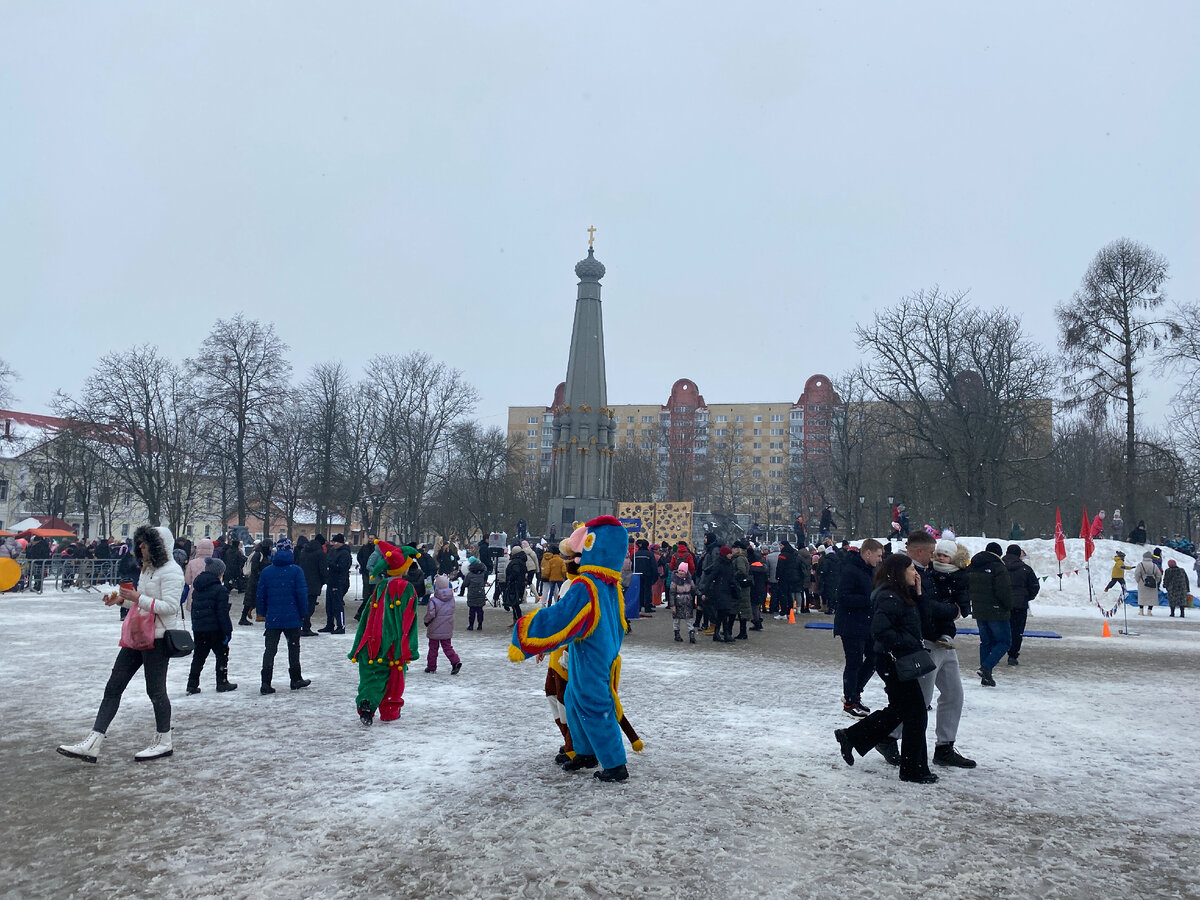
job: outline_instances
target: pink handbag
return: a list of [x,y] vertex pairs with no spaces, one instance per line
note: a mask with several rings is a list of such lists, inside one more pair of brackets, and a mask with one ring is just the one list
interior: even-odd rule
[[151,612],[147,612],[136,606],[130,609],[122,623],[121,635],[119,646],[130,649],[142,651],[154,648],[155,632],[155,616],[153,610],[155,601],[152,600]]

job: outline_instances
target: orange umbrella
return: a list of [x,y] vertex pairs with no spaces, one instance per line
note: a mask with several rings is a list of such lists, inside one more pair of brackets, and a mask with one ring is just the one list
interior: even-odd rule
[[39,528],[41,529],[31,529],[20,533],[23,535],[35,535],[45,537],[76,537],[75,532],[61,529]]

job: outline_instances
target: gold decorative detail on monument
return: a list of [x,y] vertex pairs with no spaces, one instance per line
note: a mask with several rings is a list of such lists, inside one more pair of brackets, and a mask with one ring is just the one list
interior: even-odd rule
[[578,408],[578,412],[583,413],[591,413],[592,409],[589,404],[583,402]]

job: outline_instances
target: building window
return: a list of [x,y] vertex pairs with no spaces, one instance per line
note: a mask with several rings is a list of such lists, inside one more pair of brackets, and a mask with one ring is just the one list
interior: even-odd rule
[[782,414],[771,414],[770,419],[771,422],[783,422],[784,418]]
[[744,474],[742,469],[735,469],[733,472],[733,476],[736,478],[742,478]]
[[124,497],[124,502],[127,507],[132,504],[132,491],[126,491]]
[[650,443],[644,441],[640,445],[641,450],[650,450]]
[[7,479],[0,479],[0,501],[6,501],[8,498],[8,483]]
[[714,418],[714,422],[719,422],[723,423],[728,421],[727,416],[725,415],[719,415]]
[[263,536],[262,532],[256,532],[254,537],[256,542],[260,542],[262,540]]
[[753,419],[753,421],[757,423],[762,423],[763,419],[762,415],[755,415]]
[[538,449],[538,441],[528,441],[525,447],[529,450],[534,450]]
[[741,454],[734,457],[734,463],[740,464],[744,462],[744,458]]
[[756,479],[761,479],[762,475],[761,470],[753,470],[753,477]]
[[714,434],[717,436],[727,436],[729,430],[724,428],[719,428],[714,430]]
[[752,449],[758,450],[762,450],[762,442],[752,442]]
[[632,441],[628,441],[630,442],[626,442],[625,447],[628,450],[632,450],[634,445]]
[[781,464],[785,461],[782,456],[771,456],[768,461],[772,464]]
[[537,429],[528,429],[527,432],[527,437],[535,437],[538,433]]
[[194,525],[188,523],[185,528],[185,534],[189,536],[193,535],[194,531]]
[[738,423],[744,422],[744,416],[742,415],[736,415],[734,420],[737,424]]
[[777,478],[781,477],[781,473],[776,470],[770,470],[768,474],[770,478]]
[[758,428],[754,428],[753,430],[752,428],[752,435],[755,436],[760,436],[762,433],[762,429]]
[[204,527],[204,538],[211,538],[211,525],[207,524]]
[[652,424],[654,420],[652,416],[645,416],[645,415],[641,417],[641,424]]
[[634,417],[632,416],[627,416],[626,421],[627,424],[632,424],[634,421]]
[[715,446],[719,450],[724,450],[728,446],[726,442],[717,442]]
[[539,423],[539,418],[531,416],[527,420],[527,424],[531,425],[535,425]]
[[128,537],[130,530],[130,523],[123,523],[121,527],[121,537]]

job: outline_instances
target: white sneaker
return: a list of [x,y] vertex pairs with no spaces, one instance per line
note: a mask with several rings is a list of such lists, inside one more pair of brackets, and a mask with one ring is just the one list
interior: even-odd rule
[[157,733],[155,741],[151,746],[135,754],[134,761],[144,761],[169,756],[173,754],[172,740],[172,733],[169,731],[165,733]]
[[79,759],[86,762],[96,763],[99,751],[106,735],[92,730],[84,740],[72,745],[62,745],[57,748],[58,753],[68,757]]

